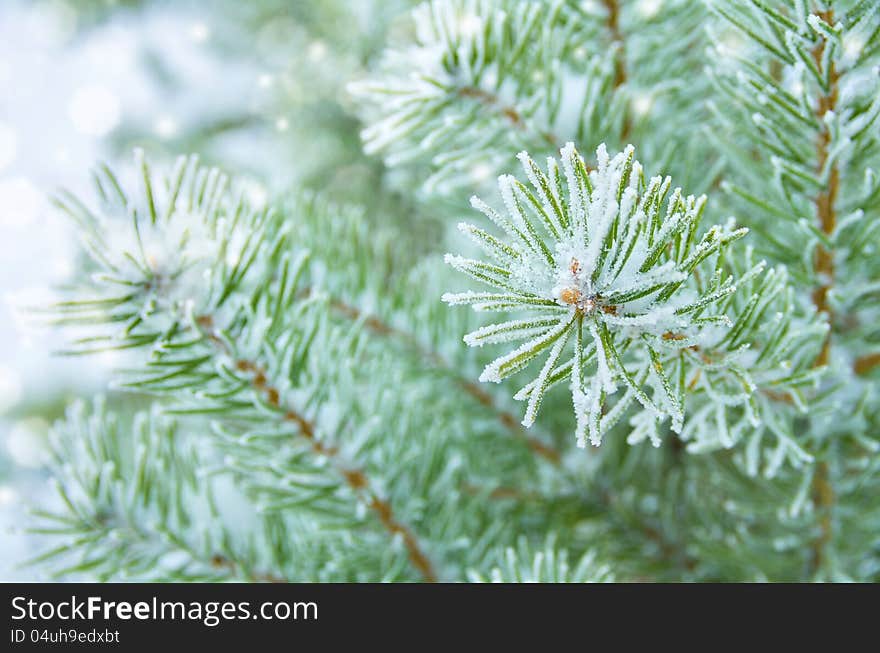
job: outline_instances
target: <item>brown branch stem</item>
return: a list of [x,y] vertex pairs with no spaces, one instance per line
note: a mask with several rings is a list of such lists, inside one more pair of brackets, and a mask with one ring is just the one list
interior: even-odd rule
[[[458,88],[458,95],[475,101],[506,118],[512,126],[521,131],[533,130],[546,144],[557,150],[564,145],[563,141],[551,131],[537,129],[530,126],[519,111],[512,105],[505,104],[497,94],[474,85],[468,85]],[[619,48],[615,54],[613,88],[617,89],[625,84],[628,78],[626,67],[626,41],[620,27],[620,0],[602,0],[607,12],[607,25],[612,41]],[[629,139],[632,127],[630,115],[627,110],[622,121],[621,140],[625,142]]]
[[856,359],[853,366],[854,370],[857,375],[867,375],[874,369],[880,365],[880,352],[877,352],[862,356]]
[[275,584],[288,583],[286,579],[271,574],[258,572],[249,572],[242,568],[242,565],[220,554],[216,554],[211,557],[210,562],[211,566],[217,569],[224,569],[236,574],[240,574],[247,578],[249,582],[258,582]]
[[[696,568],[698,561],[687,553],[680,543],[672,541],[662,530],[641,521],[636,528],[646,539],[654,543],[658,550],[661,559],[673,565],[679,565],[690,572]],[[600,499],[608,509],[617,510],[619,501],[616,495],[608,490],[603,490],[599,495]]]
[[[620,27],[620,7],[619,0],[602,0],[607,12],[607,25],[612,41],[617,44],[618,50],[615,55],[615,65],[613,85],[615,89],[619,88],[627,82],[628,76],[626,66],[626,41]],[[623,120],[623,124],[621,132],[621,141],[625,142],[629,139],[632,127],[630,112],[625,110]]]
[[[497,416],[502,425],[516,437],[523,439],[528,447],[537,455],[555,465],[560,465],[562,455],[554,447],[526,434],[523,428],[512,414],[498,407],[491,395],[474,383],[461,377],[453,372],[455,379],[465,392],[483,406],[493,411]],[[439,368],[452,372],[452,366],[436,352],[425,349],[412,334],[400,330],[388,325],[375,316],[366,316],[357,308],[339,300],[335,299],[330,302],[333,309],[350,320],[361,320],[369,330],[378,335],[395,337],[404,341],[424,358]]]
[[819,533],[813,541],[811,549],[812,556],[810,562],[813,573],[821,569],[825,562],[826,556],[826,548],[833,536],[832,512],[835,501],[835,492],[830,480],[829,468],[826,461],[818,462],[814,475],[812,487],[812,499],[817,508]]
[[[400,536],[407,550],[410,561],[426,582],[437,582],[437,575],[432,564],[421,548],[413,531],[396,518],[389,502],[381,498],[374,490],[365,472],[361,469],[349,466],[341,460],[337,448],[329,447],[317,439],[314,424],[294,410],[282,404],[279,390],[268,382],[265,371],[253,362],[239,359],[235,364],[238,371],[249,374],[254,388],[261,393],[269,404],[280,411],[284,420],[295,425],[300,433],[308,442],[313,452],[328,459],[342,476],[346,484],[358,495],[364,498],[368,507],[374,511],[385,529],[393,536]],[[213,333],[213,320],[210,315],[198,317],[197,322],[209,340],[225,348],[221,339]]]
[[[835,492],[831,483],[828,462],[822,461],[817,464],[812,485],[812,498],[817,510],[819,533],[812,543],[811,569],[814,574],[823,566],[826,558],[826,549],[833,536],[833,522],[832,517],[835,501]],[[829,329],[815,363],[816,366],[823,366],[829,363],[833,327],[835,317],[828,301],[828,294],[833,285],[835,271],[833,253],[819,242],[814,259],[814,269],[819,284],[813,292],[812,298],[817,311],[827,314]],[[839,75],[832,60],[828,73],[830,86],[828,91],[820,96],[816,108],[816,116],[823,125],[816,143],[816,172],[820,177],[825,171],[830,153],[831,137],[829,129],[822,122],[826,113],[836,110],[839,91],[838,87]],[[826,236],[832,236],[836,227],[836,213],[835,206],[841,180],[837,164],[832,164],[828,173],[828,181],[815,198],[815,210],[820,229]],[[811,52],[817,67],[821,67],[826,45],[825,41],[821,41]],[[829,24],[835,24],[832,10],[820,13],[820,18]]]
[[[484,106],[502,115],[517,129],[521,131],[528,131],[530,127],[519,111],[512,106],[504,104],[498,96],[477,86],[463,86],[457,90],[460,97],[472,99]],[[535,129],[536,134],[552,148],[559,149],[563,145],[552,132]]]

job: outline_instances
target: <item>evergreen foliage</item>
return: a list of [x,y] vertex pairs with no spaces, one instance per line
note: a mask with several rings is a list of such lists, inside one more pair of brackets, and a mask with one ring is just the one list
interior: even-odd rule
[[[709,331],[729,326],[728,317],[712,310],[737,289],[732,278],[720,266],[726,246],[746,234],[746,229],[714,227],[697,236],[706,198],[682,197],[679,187],[670,194],[670,178],[653,177],[647,182],[631,147],[611,159],[603,144],[597,152],[597,169],[588,173],[584,160],[569,143],[561,152],[562,165],[549,158],[547,175],[524,153],[520,156],[533,191],[509,175],[498,179],[508,216],[504,218],[476,197],[471,201],[514,242],[505,243],[473,225],[463,224],[459,228],[477,241],[496,263],[447,256],[449,265],[502,292],[445,294],[448,304],[472,304],[476,310],[531,310],[536,316],[482,327],[463,338],[471,347],[525,339],[524,344],[486,366],[479,380],[497,382],[525,368],[533,359],[550,350],[540,374],[517,393],[516,399],[529,400],[523,425],[532,426],[544,394],[551,385],[570,379],[579,446],[584,446],[587,433],[593,445],[600,445],[602,433],[612,427],[634,401],[658,419],[670,418],[673,432],[682,433],[686,382],[697,371],[688,363],[705,361],[705,355],[685,359],[684,350],[701,352]],[[741,324],[720,342],[737,346],[746,317],[738,317]],[[627,391],[610,409],[605,400],[616,394],[620,382]],[[656,428],[648,426],[650,440],[659,446]],[[745,308],[766,300],[762,291]],[[565,360],[569,339],[573,340],[571,360]],[[644,417],[636,415],[633,422],[644,423]],[[556,241],[548,245],[543,234]],[[714,267],[701,265],[714,259]]]
[[[880,396],[880,315],[880,5],[870,0],[687,1],[427,0],[391,29],[388,48],[346,79],[351,124],[382,183],[353,205],[305,187],[259,208],[224,174],[188,156],[155,171],[140,153],[129,177],[98,167],[93,200],[62,192],[56,204],[76,221],[84,243],[80,266],[53,314],[72,331],[70,355],[122,349],[127,355],[113,388],[138,395],[136,409],[113,393],[90,408],[78,404],[53,432],[58,505],[35,510],[35,530],[51,540],[40,561],[59,576],[90,575],[103,579],[362,581],[880,580]],[[490,181],[497,176],[501,202],[493,202]]]

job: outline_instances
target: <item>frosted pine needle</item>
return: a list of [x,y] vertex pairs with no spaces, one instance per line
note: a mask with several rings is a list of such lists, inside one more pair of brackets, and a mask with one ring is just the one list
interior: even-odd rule
[[[570,381],[578,445],[597,444],[630,404],[641,406],[645,418],[657,423],[669,418],[672,430],[680,434],[684,424],[685,364],[684,349],[697,350],[706,337],[726,328],[721,303],[736,289],[732,278],[722,275],[719,253],[748,230],[730,225],[712,227],[698,235],[706,197],[683,196],[680,188],[670,192],[671,179],[656,177],[646,180],[631,145],[611,158],[603,144],[597,150],[597,167],[591,171],[570,142],[560,152],[560,161],[548,159],[546,173],[524,152],[519,154],[529,185],[507,174],[498,180],[505,211],[499,212],[475,196],[470,203],[505,234],[501,238],[470,224],[460,224],[459,229],[477,243],[491,260],[478,261],[447,254],[446,263],[499,292],[446,293],[442,299],[449,304],[470,304],[476,311],[525,311],[527,316],[482,327],[463,337],[470,347],[512,342],[522,343],[486,366],[479,380],[496,383],[527,368],[539,357],[545,357],[537,375],[514,395],[527,403],[523,425],[533,425],[546,390],[564,381]],[[653,428],[651,442],[660,443]]]

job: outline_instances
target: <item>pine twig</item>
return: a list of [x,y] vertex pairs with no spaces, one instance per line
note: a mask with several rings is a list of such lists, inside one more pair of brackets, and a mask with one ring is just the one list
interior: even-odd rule
[[[613,83],[613,87],[617,89],[624,85],[628,78],[626,67],[626,40],[620,28],[620,9],[619,0],[602,0],[607,12],[607,26],[613,42],[617,44],[619,49],[615,56],[615,71]],[[625,111],[621,136],[621,141],[625,143],[629,138],[632,128],[629,111]]]
[[243,570],[240,564],[220,554],[215,554],[210,559],[211,566],[217,569],[224,569],[234,574],[241,573],[251,582],[258,582],[274,584],[280,584],[287,583],[287,580],[275,575],[261,572],[253,573]]
[[[490,92],[475,86],[464,86],[458,90],[459,97],[476,100],[482,105],[499,113],[503,116],[517,129],[521,131],[529,131],[529,126],[516,108],[503,104],[498,96]],[[538,136],[554,149],[559,149],[562,145],[561,141],[552,132],[541,130],[535,130]]]
[[[833,526],[832,515],[836,499],[830,476],[828,463],[823,461],[817,465],[812,486],[812,498],[817,508],[820,534],[813,540],[811,565],[813,574],[822,568],[826,558],[826,549],[833,536]],[[834,314],[828,302],[828,294],[833,285],[835,271],[833,254],[819,242],[814,262],[814,269],[821,284],[814,290],[812,298],[817,311],[827,313],[829,329],[815,363],[816,367],[827,365],[829,361],[834,318]],[[820,191],[815,200],[815,206],[820,229],[825,235],[832,236],[836,226],[836,216],[835,205],[840,183],[839,169],[836,164],[832,164],[826,186]],[[830,84],[828,92],[820,96],[816,111],[817,118],[822,121],[826,113],[836,110],[839,91],[839,74],[831,60],[829,74]],[[821,131],[816,144],[817,160],[817,174],[822,174],[830,153],[831,135],[826,125]],[[817,66],[821,66],[826,44],[823,40],[813,49],[812,54]],[[829,10],[818,14],[820,18],[829,24],[834,24],[833,12]]]
[[862,356],[856,359],[853,366],[854,370],[857,375],[866,375],[880,365],[880,353],[874,353]]
[[[361,469],[349,467],[340,458],[338,448],[329,447],[316,438],[314,424],[294,410],[282,405],[279,389],[268,382],[265,371],[261,367],[250,361],[240,359],[235,362],[237,370],[250,374],[253,387],[263,395],[267,402],[275,408],[284,410],[283,420],[296,425],[301,435],[308,441],[313,452],[330,460],[350,488],[357,494],[365,498],[368,507],[375,512],[384,528],[393,536],[401,536],[412,564],[419,571],[426,582],[437,582],[437,575],[431,562],[422,549],[413,531],[396,518],[389,502],[383,499],[375,492],[365,472]],[[222,341],[213,331],[213,319],[208,314],[197,318],[197,323],[207,338],[219,346],[226,348]]]
[[[537,455],[555,465],[560,465],[562,456],[557,449],[537,438],[527,435],[522,427],[513,415],[497,406],[493,397],[473,382],[465,379],[453,371],[452,367],[439,353],[425,349],[414,335],[392,327],[375,316],[364,316],[359,309],[335,298],[330,305],[340,314],[353,321],[361,320],[368,329],[378,335],[396,337],[404,341],[426,359],[439,368],[453,373],[456,380],[463,390],[480,404],[494,412],[502,425],[516,437],[523,439],[528,447]],[[308,294],[310,289],[305,289],[303,293]]]

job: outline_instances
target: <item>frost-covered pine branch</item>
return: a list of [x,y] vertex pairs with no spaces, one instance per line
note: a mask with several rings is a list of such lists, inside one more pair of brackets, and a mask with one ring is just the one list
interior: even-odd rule
[[699,55],[704,14],[701,4],[677,0],[652,0],[630,3],[608,0],[591,2],[492,0],[433,0],[417,6],[411,14],[412,35],[400,39],[384,53],[376,73],[348,85],[367,122],[362,134],[367,152],[378,153],[406,179],[435,195],[447,195],[463,187],[481,187],[506,167],[509,153],[525,149],[536,154],[552,154],[570,140],[591,151],[602,141],[622,147],[636,135],[651,133],[643,148],[657,164],[704,185],[706,176],[705,163],[710,154],[696,140],[674,151],[668,137],[705,112],[698,95],[705,82],[692,74],[704,65]]
[[383,75],[349,85],[354,96],[369,103],[374,121],[363,132],[367,152],[384,152],[389,165],[413,164],[428,159],[432,173],[427,186],[456,187],[488,178],[503,162],[506,152],[523,148],[553,150],[564,144],[562,138],[583,137],[587,131],[607,132],[621,116],[620,106],[601,104],[613,85],[613,63],[592,59],[584,46],[593,40],[597,23],[569,2],[547,1],[527,3],[504,0],[437,0],[420,5],[413,11],[414,40],[386,53],[382,65]]
[[[67,418],[53,433],[53,449],[58,508],[35,511],[40,523],[31,530],[67,540],[40,555],[35,561],[55,563],[54,574],[61,577],[94,573],[101,580],[118,579],[123,572],[127,577],[170,581],[277,580],[257,570],[259,562],[245,540],[223,527],[211,485],[204,480],[201,468],[204,462],[193,441],[183,442],[175,424],[155,411],[139,413],[131,423],[123,423],[107,412],[103,401],[98,400],[90,411],[81,403],[70,408]],[[254,528],[260,528],[259,520],[253,520]]]
[[614,575],[606,565],[598,564],[593,553],[586,553],[578,561],[570,561],[566,551],[560,551],[555,545],[555,539],[552,535],[548,537],[542,550],[534,551],[525,538],[520,538],[516,548],[510,547],[504,550],[501,560],[485,575],[474,570],[469,573],[469,581],[474,582],[513,583],[565,583],[614,582]]
[[850,465],[866,465],[878,447],[872,423],[875,390],[870,379],[876,314],[873,292],[879,272],[872,250],[880,211],[877,182],[880,104],[880,19],[875,2],[730,2],[719,0],[709,4],[720,19],[712,32],[728,35],[726,41],[719,37],[712,53],[711,73],[722,100],[716,103],[717,126],[713,135],[732,163],[725,187],[736,210],[751,216],[747,224],[760,236],[755,245],[789,267],[801,302],[792,309],[803,314],[807,303],[828,320],[829,329],[813,359],[815,369],[827,366],[823,384],[809,398],[809,410],[802,412],[808,421],[794,428],[784,405],[779,407],[776,431],[787,438],[797,429],[816,455],[810,471],[812,500],[816,504],[818,533],[811,542],[813,572],[827,578],[836,575],[835,548],[842,545],[842,505],[857,499],[846,496]]
[[[297,8],[308,46],[286,67],[274,101],[309,147],[291,147],[303,165],[278,166],[285,180],[302,179],[320,195],[294,188],[257,209],[226,175],[184,157],[168,172],[139,161],[128,175],[96,170],[97,198],[62,193],[57,204],[78,223],[85,250],[54,314],[74,335],[68,354],[82,356],[113,349],[122,356],[105,403],[73,410],[55,427],[57,501],[35,513],[49,548],[43,563],[58,574],[113,579],[361,581],[877,580],[880,488],[878,302],[880,12],[871,0],[704,1],[428,0],[396,21],[373,25],[369,44],[338,31],[338,16],[367,18],[340,2]],[[474,218],[453,228],[473,193]],[[315,70],[345,62],[314,86]],[[451,294],[465,272],[476,285]],[[368,19],[385,21],[393,11],[384,5]],[[488,183],[497,178],[501,197],[492,202]],[[523,173],[507,175],[518,151]],[[373,38],[388,33],[382,57]],[[265,11],[287,15],[279,1]]]
[[[482,327],[464,337],[470,347],[523,340],[521,345],[487,365],[479,380],[497,382],[524,369],[536,358],[547,353],[539,373],[516,393],[516,398],[528,402],[523,424],[533,424],[547,388],[562,382],[570,383],[579,446],[584,446],[587,436],[595,446],[632,403],[638,404],[656,420],[670,419],[673,431],[680,433],[685,420],[686,381],[701,365],[684,354],[705,345],[712,334],[729,326],[728,317],[716,307],[737,288],[721,264],[726,247],[747,232],[729,225],[700,230],[705,198],[683,197],[680,188],[671,192],[671,178],[653,177],[647,181],[631,147],[611,158],[602,145],[592,172],[571,143],[560,151],[561,163],[549,158],[546,173],[525,152],[519,156],[531,188],[511,176],[500,177],[499,184],[506,209],[502,215],[476,197],[471,203],[504,232],[504,240],[468,223],[459,225],[493,259],[491,263],[449,255],[447,263],[494,289],[490,292],[469,292],[444,295],[447,304],[471,304],[477,311],[528,311],[531,316]],[[652,441],[659,445],[657,430],[649,430]]]
[[[68,195],[59,204],[84,226],[84,242],[89,256],[79,283],[69,288],[72,298],[56,305],[60,321],[72,327],[85,326],[91,334],[76,340],[70,354],[85,355],[107,349],[141,351],[118,376],[120,387],[161,397],[162,413],[184,416],[191,427],[206,428],[216,474],[230,477],[260,515],[282,515],[314,523],[317,530],[366,529],[362,537],[366,555],[379,536],[392,540],[386,561],[361,567],[356,547],[339,571],[342,577],[395,579],[414,573],[425,581],[439,578],[438,556],[454,566],[482,564],[479,552],[465,552],[445,535],[477,520],[500,517],[512,506],[489,504],[474,511],[482,491],[462,492],[480,467],[485,446],[506,443],[505,453],[493,461],[495,476],[506,465],[515,478],[532,472],[521,464],[529,450],[525,442],[512,441],[499,425],[457,440],[442,430],[473,415],[453,397],[431,401],[431,410],[422,409],[423,395],[445,386],[445,380],[424,376],[424,367],[399,356],[395,334],[357,314],[328,292],[347,290],[365,300],[375,277],[358,281],[365,270],[377,271],[376,259],[365,254],[361,268],[349,264],[339,275],[332,270],[340,240],[320,236],[323,230],[342,230],[346,220],[319,212],[331,207],[299,200],[286,207],[290,213],[251,209],[217,170],[200,168],[193,159],[181,159],[168,177],[156,174],[141,160],[133,192],[106,168],[96,176],[99,204],[95,209]],[[421,441],[423,446],[444,446],[462,462],[453,466],[428,458],[408,459],[407,449]],[[309,231],[318,251],[313,265],[302,246],[309,242],[297,220],[317,211]],[[356,227],[347,229],[347,244],[356,233],[367,234]],[[276,565],[264,573],[284,574]]]
[[786,460],[797,468],[814,461],[810,450],[816,445],[800,434],[797,421],[807,414],[809,401],[824,371],[814,366],[815,357],[821,349],[828,328],[811,312],[800,316],[796,310],[794,292],[784,266],[761,273],[763,266],[755,265],[750,247],[743,256],[728,259],[738,280],[738,291],[724,300],[725,313],[732,316],[732,327],[699,350],[687,350],[685,354],[702,362],[701,369],[689,379],[688,389],[696,406],[682,432],[690,452],[698,453],[730,448],[746,440],[744,463],[749,475],[756,474],[763,458],[765,475],[772,476]]

